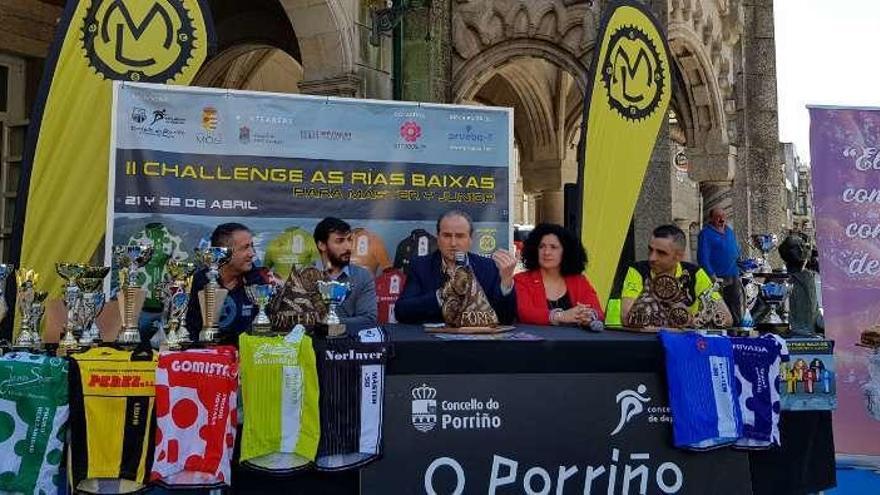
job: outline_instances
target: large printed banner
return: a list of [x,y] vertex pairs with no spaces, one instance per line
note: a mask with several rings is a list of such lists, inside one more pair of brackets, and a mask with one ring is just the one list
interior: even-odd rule
[[383,427],[386,440],[382,459],[365,468],[361,475],[361,493],[365,495],[397,493],[435,495],[466,494],[672,494],[751,494],[748,454],[729,449],[694,453],[671,447],[671,417],[666,390],[656,375],[651,373],[549,374],[389,375],[386,380]]
[[512,113],[507,109],[328,98],[120,83],[115,87],[114,134],[108,221],[111,245],[145,238],[162,247],[145,272],[149,282],[160,278],[163,264],[171,256],[184,257],[220,223],[238,220],[253,229],[260,262],[286,277],[293,265],[310,265],[319,258],[311,234],[317,222],[325,216],[338,216],[356,227],[353,259],[378,275],[388,268],[403,268],[410,256],[430,254],[436,248],[435,223],[438,216],[449,209],[464,210],[474,218],[473,250],[487,255],[509,244],[509,171]]
[[838,408],[834,415],[834,436],[837,453],[842,454],[875,457],[869,461],[880,466],[880,408],[880,354],[857,344],[880,337],[880,261],[880,137],[880,109],[860,109],[813,107],[811,111],[811,147],[815,216],[822,282],[822,293],[827,336],[835,341],[838,375]]

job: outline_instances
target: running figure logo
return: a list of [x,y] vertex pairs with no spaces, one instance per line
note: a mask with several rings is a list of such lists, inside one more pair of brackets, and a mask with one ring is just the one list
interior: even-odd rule
[[639,384],[637,391],[629,390],[625,390],[619,393],[616,397],[616,401],[620,407],[620,419],[616,428],[612,431],[611,436],[613,436],[620,432],[625,425],[634,417],[644,411],[643,404],[651,401],[650,397],[645,396],[647,389],[644,384]]

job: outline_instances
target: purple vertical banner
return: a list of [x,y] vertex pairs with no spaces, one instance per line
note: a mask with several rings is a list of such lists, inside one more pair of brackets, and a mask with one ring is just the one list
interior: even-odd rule
[[837,362],[838,408],[833,417],[836,453],[880,466],[880,353],[866,346],[880,329],[880,109],[810,107],[811,129],[810,133],[816,228],[821,272],[823,303],[827,337],[836,341],[835,350]]

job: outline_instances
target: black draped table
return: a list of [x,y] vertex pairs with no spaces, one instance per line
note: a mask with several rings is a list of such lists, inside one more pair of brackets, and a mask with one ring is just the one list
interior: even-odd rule
[[811,493],[834,485],[834,463],[830,413],[792,413],[782,415],[783,448],[751,454],[727,448],[697,453],[673,449],[664,370],[663,350],[656,335],[611,330],[598,334],[570,328],[519,326],[511,332],[482,340],[427,334],[421,326],[388,325],[394,354],[386,367],[383,458],[358,471],[329,474],[308,472],[284,480],[238,469],[234,475],[234,491],[241,493],[397,494],[543,493],[580,494],[632,493],[757,494]]

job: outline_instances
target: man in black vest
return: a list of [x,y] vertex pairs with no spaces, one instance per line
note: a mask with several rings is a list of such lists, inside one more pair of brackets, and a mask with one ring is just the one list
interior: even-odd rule
[[621,293],[621,321],[626,326],[634,325],[634,320],[630,314],[637,300],[646,301],[646,292],[650,291],[649,304],[659,307],[667,304],[673,307],[677,305],[686,311],[685,320],[691,320],[677,325],[672,325],[668,322],[652,321],[644,321],[634,326],[692,326],[694,317],[700,309],[700,296],[708,297],[715,301],[723,313],[723,327],[730,326],[733,322],[730,313],[706,272],[694,264],[683,261],[686,248],[686,238],[682,230],[673,225],[664,225],[654,229],[649,245],[649,255],[648,260],[637,262],[628,269]]

